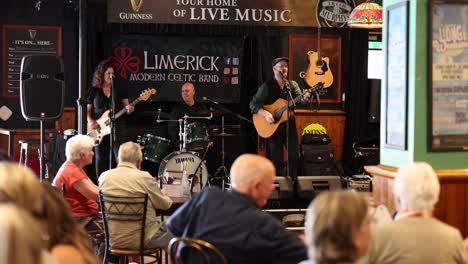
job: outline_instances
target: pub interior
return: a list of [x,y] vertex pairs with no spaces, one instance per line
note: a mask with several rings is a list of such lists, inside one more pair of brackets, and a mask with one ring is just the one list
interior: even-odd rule
[[[466,261],[463,239],[468,236],[468,170],[466,163],[468,145],[467,66],[468,3],[455,0],[333,0],[291,1],[239,0],[18,0],[2,2],[0,12],[2,31],[0,117],[0,148],[2,160],[30,168],[39,181],[54,185],[71,209],[70,213],[91,243],[83,249],[73,241],[63,242],[84,252],[91,249],[95,254],[76,259],[77,263],[118,262],[120,256],[128,255],[127,263],[152,260],[162,263],[179,263],[179,256],[187,263],[204,263],[194,251],[181,257],[174,248],[202,241],[222,255],[214,263],[261,263],[266,260],[254,254],[244,259],[235,251],[225,241],[208,234],[210,220],[200,220],[203,213],[216,218],[215,226],[231,217],[226,207],[240,208],[244,201],[235,195],[240,193],[255,201],[255,207],[286,230],[284,242],[265,251],[279,254],[270,261],[280,263],[320,263],[320,257],[312,238],[319,230],[320,210],[330,209],[334,199],[350,199],[349,205],[359,209],[360,198],[338,194],[342,192],[356,192],[365,199],[373,215],[372,230],[377,230],[390,222],[397,222],[410,211],[450,226],[444,234],[457,245],[455,263]],[[116,249],[110,209],[106,204],[112,179],[124,166],[148,172],[154,183],[141,187],[159,220],[147,218],[162,225],[174,238],[153,252],[146,252],[147,240],[132,248]],[[401,189],[413,193],[421,190],[401,187],[412,174],[426,176],[420,183],[425,186],[435,174],[434,203],[420,212],[404,205]],[[281,91],[283,107],[274,127],[255,105],[255,100],[273,79]],[[383,263],[385,254],[372,251],[380,243],[374,232],[367,240],[371,248],[355,246],[356,254],[342,257],[349,262]],[[264,203],[252,186],[258,177],[269,172],[271,164],[274,177]],[[108,131],[99,122],[102,113],[95,103],[101,92],[115,107],[105,124]],[[82,198],[95,205],[97,213],[85,219],[72,208]],[[50,253],[50,263],[67,263],[78,252],[70,251],[55,255],[51,245],[41,249]],[[84,179],[78,187],[69,182],[66,167],[72,163]],[[15,198],[9,197],[0,184],[0,202],[15,204]],[[14,177],[21,172],[4,167],[0,177]],[[297,241],[302,249],[296,254],[283,252],[286,243],[293,251]],[[79,133],[93,139],[93,148],[85,138],[67,143]],[[267,99],[258,106],[277,116],[266,107],[279,101]],[[272,134],[278,135],[283,153],[277,153]],[[260,255],[264,249],[261,238],[253,249]],[[133,188],[131,183],[120,179],[112,184]],[[215,210],[215,201],[236,202],[236,207],[225,203]],[[240,226],[239,233],[248,237],[249,228]],[[13,245],[1,258],[9,257],[16,250]],[[330,225],[340,225],[339,220],[330,215]],[[307,98],[295,95],[296,84]],[[154,205],[153,188],[162,206]],[[94,118],[102,128],[89,127]],[[258,167],[249,181],[243,179]],[[132,191],[118,192],[131,198]],[[99,72],[99,67],[105,60],[109,63]],[[227,228],[217,233],[229,236]],[[164,196],[173,200],[166,205]],[[125,151],[136,155],[127,158]],[[197,208],[201,213],[188,214]],[[243,189],[247,181],[252,188]],[[450,254],[441,249],[439,255]],[[182,216],[192,219],[186,223]]]

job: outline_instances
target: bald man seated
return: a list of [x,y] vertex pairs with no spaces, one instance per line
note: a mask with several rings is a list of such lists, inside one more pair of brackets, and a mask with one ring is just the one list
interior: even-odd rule
[[[182,101],[181,101],[174,105],[171,111],[170,118],[172,120],[176,120],[183,117],[184,115],[193,116],[199,116],[199,112],[200,113],[207,110],[206,105],[200,102],[196,101],[195,96],[196,93],[194,84],[190,82],[187,82],[182,85],[181,90],[181,95]],[[168,132],[169,136],[171,136],[173,140],[177,141],[179,134],[179,124],[176,122],[168,122]],[[204,122],[201,120],[194,121],[192,120],[187,120],[190,122]]]
[[[296,235],[286,229],[281,222],[260,209],[266,204],[267,200],[274,188],[274,181],[275,169],[271,161],[261,156],[250,154],[244,154],[237,158],[233,164],[230,170],[232,190],[223,191],[216,187],[206,188],[196,196],[179,208],[167,222],[167,227],[174,236],[185,236],[205,240],[215,245],[227,258],[229,263],[270,263],[295,264],[307,258],[305,245]],[[190,256],[190,263],[198,263],[193,256]]]

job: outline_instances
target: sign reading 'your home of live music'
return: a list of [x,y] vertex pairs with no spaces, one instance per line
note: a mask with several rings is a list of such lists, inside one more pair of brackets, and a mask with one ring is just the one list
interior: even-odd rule
[[[114,0],[107,0],[107,6],[108,22],[115,23],[152,23],[175,24],[208,24],[241,25],[282,26],[298,26],[302,27],[317,26],[318,20],[323,27],[341,27],[345,25],[350,12],[355,6],[354,0],[236,0]],[[356,0],[357,3],[364,0]]]
[[243,39],[226,37],[191,37],[189,42],[185,37],[166,36],[131,35],[116,35],[111,37],[112,54],[108,57],[113,61],[116,76],[115,85],[128,88],[130,98],[138,97],[139,93],[146,88],[153,87],[157,89],[157,96],[153,96],[151,100],[156,101],[180,101],[180,88],[184,82],[193,82],[196,88],[196,94],[198,99],[205,96],[221,102],[238,102],[240,97],[240,91],[243,60]]

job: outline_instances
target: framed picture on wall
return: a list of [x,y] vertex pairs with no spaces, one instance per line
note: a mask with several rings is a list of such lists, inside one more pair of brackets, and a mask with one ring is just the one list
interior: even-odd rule
[[408,37],[409,7],[407,1],[388,7],[387,12],[387,23],[386,60],[386,121],[385,142],[387,147],[405,150],[407,149],[407,124],[408,96]]
[[291,34],[289,37],[289,56],[290,60],[289,67],[289,78],[298,82],[301,87],[306,88],[312,87],[318,84],[322,83],[323,89],[320,89],[320,103],[341,103],[341,36],[333,35],[309,34]]
[[428,85],[429,89],[428,116],[428,145],[430,151],[468,151],[468,16],[468,2],[464,0],[438,0],[431,2],[429,12],[429,38],[428,57]]

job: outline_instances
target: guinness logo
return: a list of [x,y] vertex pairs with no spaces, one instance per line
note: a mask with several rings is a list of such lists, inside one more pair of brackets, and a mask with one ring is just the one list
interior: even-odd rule
[[35,39],[37,35],[37,30],[32,29],[28,29],[29,35],[31,40],[35,40]]
[[139,10],[141,7],[143,3],[143,0],[130,0],[132,8],[134,12],[139,12]]

